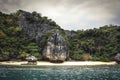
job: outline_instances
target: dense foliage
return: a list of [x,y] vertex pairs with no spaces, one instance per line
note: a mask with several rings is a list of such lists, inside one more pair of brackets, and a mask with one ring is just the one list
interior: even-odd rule
[[[74,31],[70,31],[73,32],[76,34],[75,36],[68,39],[67,35],[66,35],[64,30],[59,27],[55,22],[50,19],[46,18],[48,17],[42,17],[41,15],[37,15],[39,16],[39,20],[38,21],[42,24],[47,24],[56,27],[53,29],[57,29],[61,32],[60,33],[65,39],[66,40],[69,47],[70,52],[69,50],[70,58],[73,60],[92,60],[109,61],[114,60],[114,56],[118,53],[120,53],[120,26],[112,25],[108,25],[101,27],[98,29],[94,28],[96,29],[82,30]],[[16,12],[18,13],[8,14],[10,15],[6,14],[0,12],[0,60],[5,60],[18,59],[25,60],[26,57],[31,55],[36,56],[40,61],[42,58],[42,52],[46,43],[47,39],[53,34],[51,31],[46,32],[42,37],[38,45],[37,42],[36,44],[35,37],[28,37],[28,36],[25,32],[21,26],[19,26],[17,20],[19,16],[18,15],[20,11]],[[27,16],[27,18],[29,21],[29,23],[35,22],[35,18],[32,16]],[[38,13],[34,12],[33,11],[32,15],[36,15]]]
[[[17,13],[13,13],[8,15],[9,14],[5,14],[1,12],[0,13],[0,60],[26,60],[24,59],[28,56],[32,56],[31,55],[36,57],[40,60],[42,59],[42,55],[41,54],[44,47],[47,39],[48,39],[49,35],[50,37],[52,33],[51,32],[47,32],[47,33],[43,35],[42,39],[39,44],[37,44],[34,36],[33,37],[29,37],[26,33],[21,26],[18,25],[18,17],[20,16],[20,12],[22,12],[22,10],[18,10]],[[38,19],[39,23],[43,24],[47,24],[51,26],[57,26],[54,28],[59,28],[59,27],[55,22],[50,19],[47,19],[47,17],[43,17],[39,14],[38,16],[39,20]],[[32,15],[28,16],[26,14],[27,19],[29,20],[29,24],[31,24],[31,23],[36,21],[36,20],[33,16],[37,14],[36,12],[32,12]]]
[[76,37],[75,35],[73,39],[71,39],[70,44],[71,42],[70,52],[70,56],[72,59],[81,60],[85,60],[81,57],[83,57],[83,54],[88,54],[91,60],[98,60],[107,61],[114,60],[115,53],[116,54],[120,52],[120,26],[112,25],[108,25],[101,27],[98,29],[94,28],[96,29],[83,30],[78,30],[76,33]]

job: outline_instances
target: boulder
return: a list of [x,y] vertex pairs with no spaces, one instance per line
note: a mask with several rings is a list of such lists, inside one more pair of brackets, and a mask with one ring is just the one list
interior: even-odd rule
[[115,57],[116,62],[120,64],[120,53],[117,53]]
[[44,58],[52,62],[61,62],[65,61],[68,57],[69,53],[68,55],[68,47],[65,39],[60,35],[59,30],[55,30],[53,35],[48,38],[47,43],[43,51],[43,54]]
[[25,59],[28,61],[28,64],[32,64],[36,65],[37,63],[37,58],[34,56],[30,56]]

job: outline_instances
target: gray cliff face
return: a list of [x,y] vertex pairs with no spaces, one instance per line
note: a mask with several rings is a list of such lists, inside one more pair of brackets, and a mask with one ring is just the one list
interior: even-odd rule
[[75,37],[73,36],[76,36],[78,34],[74,31],[70,31],[66,30],[65,32],[67,36],[70,40]]
[[65,40],[60,34],[58,30],[54,31],[54,34],[50,37],[48,38],[47,43],[43,51],[43,54],[44,58],[49,59],[51,61],[63,61],[67,58],[69,54],[68,53],[68,49],[67,44]]
[[36,43],[39,45],[41,45],[40,42],[41,41],[43,36],[48,32],[50,31],[53,32],[53,35],[49,37],[49,35],[47,41],[45,42],[47,42],[45,46],[41,46],[40,49],[41,47],[43,51],[40,52],[43,52],[44,59],[45,58],[51,61],[55,61],[59,60],[62,61],[66,60],[66,59],[68,56],[68,47],[65,39],[60,35],[59,30],[56,30],[56,24],[50,24],[51,21],[42,17],[41,16],[41,15],[35,12],[31,13],[23,11],[19,11],[18,13],[19,17],[18,18],[18,22],[19,26],[23,28],[23,30],[28,36],[28,38],[34,38],[36,39]]
[[21,26],[25,32],[27,34],[28,34],[29,37],[35,37],[36,39],[37,44],[41,39],[41,38],[46,32],[55,28],[55,26],[53,26],[49,25],[47,20],[43,20],[45,21],[43,22],[41,17],[40,14],[34,12],[32,13],[27,12],[23,11],[19,11],[19,15],[18,22],[19,26]]

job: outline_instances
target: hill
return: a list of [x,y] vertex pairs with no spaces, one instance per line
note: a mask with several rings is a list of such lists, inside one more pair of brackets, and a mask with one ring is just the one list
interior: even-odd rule
[[51,19],[49,19],[46,17],[41,16],[41,14],[36,12],[32,12],[32,13],[21,10],[19,10],[15,13],[7,14],[0,12],[0,59],[1,61],[8,60],[25,60],[27,56],[35,56],[40,60],[48,60],[52,61],[61,60],[61,61],[68,60],[90,60],[109,61],[114,60],[114,56],[118,53],[120,52],[120,26],[114,25],[108,25],[101,27],[98,29],[81,30],[75,31],[70,31],[62,29],[56,22]]

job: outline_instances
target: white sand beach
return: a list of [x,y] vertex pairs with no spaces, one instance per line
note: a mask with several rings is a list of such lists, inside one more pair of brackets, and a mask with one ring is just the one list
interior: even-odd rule
[[[61,63],[53,63],[42,61],[37,61],[37,65],[35,66],[78,66],[91,65],[116,65],[117,63],[115,61],[109,62],[93,61],[68,61]],[[6,61],[4,62],[0,62],[0,65],[18,65],[19,66],[20,65],[27,64],[27,61],[23,61],[19,62],[15,61]]]

